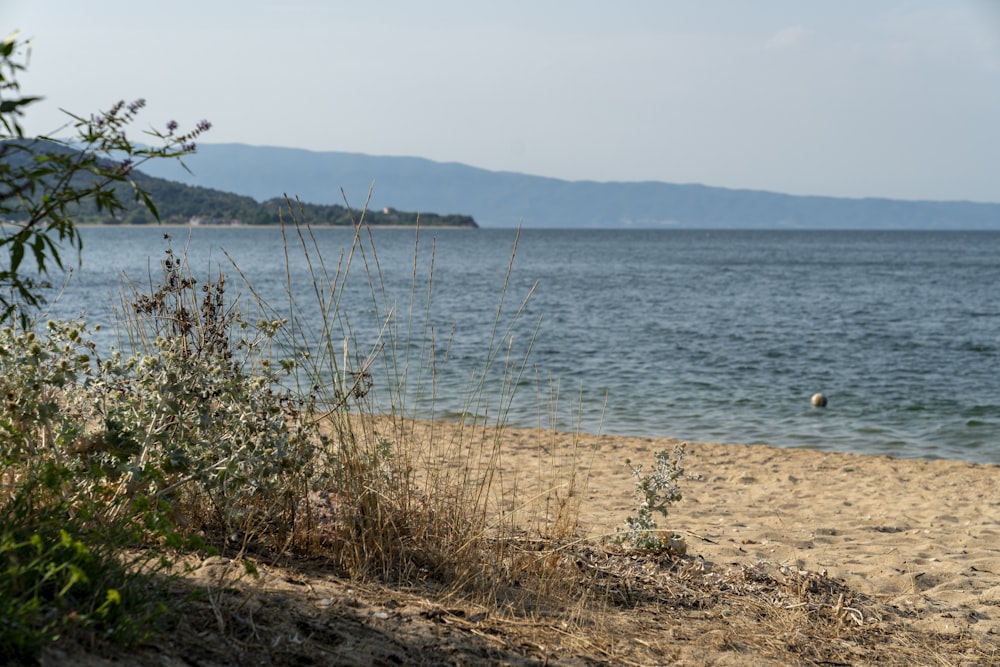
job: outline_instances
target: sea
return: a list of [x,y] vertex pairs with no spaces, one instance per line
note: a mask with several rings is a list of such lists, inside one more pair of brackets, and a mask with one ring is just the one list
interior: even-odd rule
[[[470,417],[517,426],[654,437],[1000,463],[1000,233],[891,231],[705,231],[689,230],[383,229],[210,227],[108,227],[82,227],[83,248],[79,266],[72,250],[64,250],[66,266],[76,267],[46,315],[101,324],[100,346],[119,346],[113,304],[127,308],[130,290],[149,291],[162,279],[161,262],[169,245],[175,256],[186,254],[192,275],[203,281],[224,273],[228,299],[253,317],[288,319],[306,338],[297,353],[324,340],[324,324],[339,368],[370,374],[372,406],[430,418]],[[827,408],[814,408],[809,398],[820,391],[828,398]]]

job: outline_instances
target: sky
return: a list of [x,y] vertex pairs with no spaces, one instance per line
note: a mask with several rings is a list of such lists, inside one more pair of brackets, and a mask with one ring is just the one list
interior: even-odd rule
[[120,100],[147,99],[137,128],[162,127],[171,119],[187,128],[206,118],[214,126],[201,142],[280,146],[428,159],[572,180],[673,182],[829,196],[1000,202],[1000,0],[757,0],[505,0],[501,3],[470,0],[262,0],[137,2],[133,0],[0,0],[0,32],[18,31],[31,42],[29,71],[21,77],[22,93],[45,96],[24,118],[29,134],[54,133],[68,120],[61,109],[86,116]]

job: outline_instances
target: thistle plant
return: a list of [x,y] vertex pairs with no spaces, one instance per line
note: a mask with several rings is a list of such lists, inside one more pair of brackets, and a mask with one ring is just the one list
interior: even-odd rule
[[12,325],[0,328],[0,395],[3,399],[0,409],[0,443],[7,459],[57,457],[62,448],[79,436],[89,415],[70,399],[77,393],[77,388],[90,373],[90,351],[84,340],[85,324],[81,322],[63,322],[49,321],[42,333]]
[[636,481],[636,495],[639,501],[638,511],[635,516],[630,516],[625,520],[626,528],[618,530],[616,542],[620,544],[627,544],[630,548],[648,551],[667,551],[682,554],[686,551],[682,538],[674,533],[664,540],[663,534],[667,532],[659,528],[654,517],[654,512],[667,516],[668,506],[681,500],[682,496],[678,481],[685,472],[681,464],[685,451],[685,443],[674,447],[672,451],[662,450],[656,453],[653,469],[645,475],[641,464],[634,464],[628,459],[624,462],[630,469],[632,476]]
[[247,538],[272,532],[271,528],[285,526],[280,532],[286,535],[293,524],[295,508],[309,481],[318,437],[315,422],[307,418],[308,410],[301,399],[280,384],[293,365],[272,361],[271,341],[284,325],[280,320],[248,321],[235,302],[227,298],[224,275],[199,283],[191,274],[185,257],[177,257],[168,246],[163,264],[163,282],[148,294],[125,293],[118,321],[127,339],[128,353],[118,352],[102,363],[95,387],[106,405],[105,419],[130,441],[127,484],[129,496],[138,490],[176,506],[176,515],[201,522],[204,527]]

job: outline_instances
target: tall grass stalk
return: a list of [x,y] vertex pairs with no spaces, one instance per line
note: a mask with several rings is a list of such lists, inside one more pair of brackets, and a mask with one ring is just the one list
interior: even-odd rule
[[[537,283],[512,308],[508,307],[510,285],[520,234],[515,237],[481,363],[470,373],[462,409],[453,421],[436,422],[436,393],[443,376],[454,326],[440,349],[433,321],[433,292],[436,243],[432,238],[426,270],[421,268],[422,229],[416,228],[410,282],[402,305],[388,291],[374,237],[360,216],[349,247],[342,249],[334,269],[323,260],[323,251],[301,209],[289,200],[282,228],[285,264],[303,261],[310,277],[306,295],[297,290],[286,270],[286,304],[267,304],[246,274],[240,273],[264,318],[284,322],[272,338],[299,396],[304,396],[323,440],[311,498],[299,520],[300,535],[341,567],[357,575],[406,579],[432,577],[459,588],[495,586],[499,569],[508,569],[507,554],[494,546],[524,527],[517,524],[525,512],[505,510],[514,489],[503,488],[501,442],[515,391],[524,381],[538,324],[523,344],[515,345],[514,334]],[[340,305],[345,290],[359,287],[369,295],[372,322],[354,322]]]

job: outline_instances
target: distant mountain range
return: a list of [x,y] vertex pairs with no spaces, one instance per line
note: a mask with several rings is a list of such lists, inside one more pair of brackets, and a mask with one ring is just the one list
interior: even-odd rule
[[441,163],[414,157],[380,157],[361,154],[233,144],[199,144],[197,154],[185,159],[193,174],[176,164],[163,161],[143,165],[150,175],[249,196],[261,201],[285,194],[316,204],[344,204],[344,192],[352,209],[362,208],[372,187],[370,208],[467,214],[484,227],[512,227],[522,221],[525,228],[657,228],[661,227],[731,229],[1000,229],[1000,204],[966,202],[913,201],[872,198],[859,199],[787,195],[778,193],[659,182],[609,182],[571,181],[507,172],[496,172],[454,163]]

